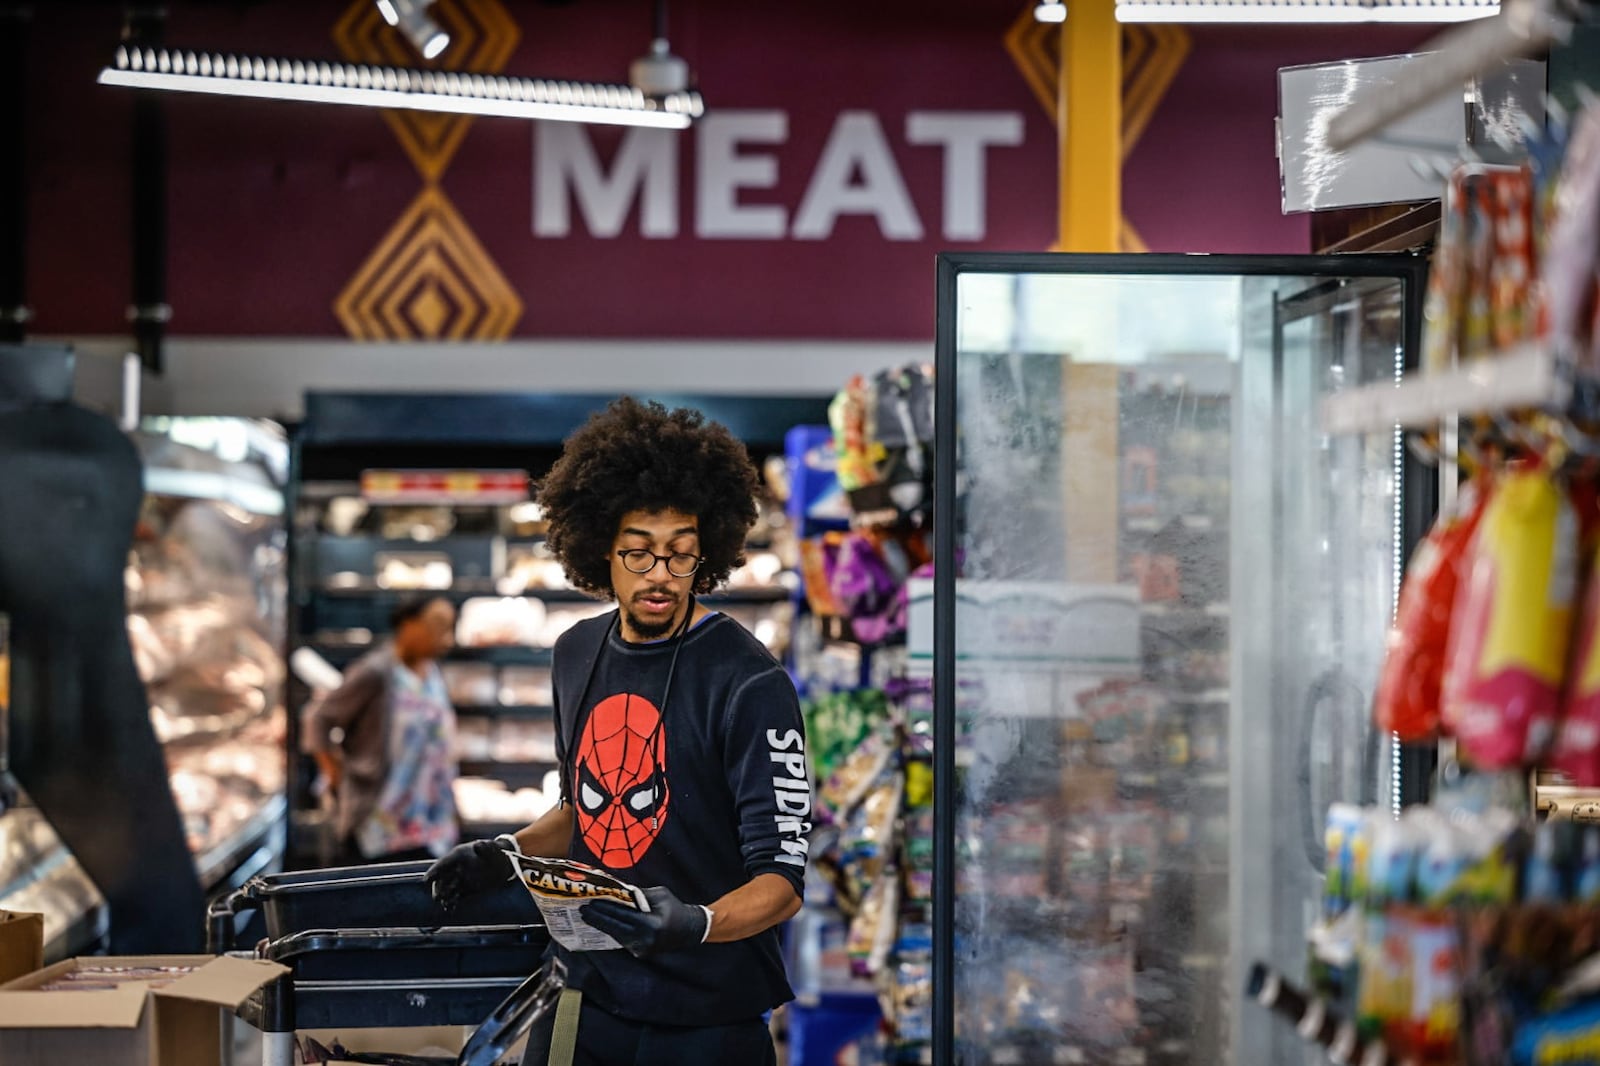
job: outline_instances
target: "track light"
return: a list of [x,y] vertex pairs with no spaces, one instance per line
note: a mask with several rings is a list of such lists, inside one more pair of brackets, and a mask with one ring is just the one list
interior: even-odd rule
[[1033,13],[1036,21],[1044,23],[1065,23],[1067,15],[1065,0],[1042,0],[1036,6]]
[[387,23],[401,30],[423,57],[431,60],[441,54],[449,45],[450,37],[427,12],[433,0],[376,0],[376,6]]
[[653,95],[638,87],[293,60],[122,46],[117,49],[113,65],[102,70],[97,81],[108,85],[297,101],[335,103],[449,113],[682,129],[705,113],[700,93],[687,90]]

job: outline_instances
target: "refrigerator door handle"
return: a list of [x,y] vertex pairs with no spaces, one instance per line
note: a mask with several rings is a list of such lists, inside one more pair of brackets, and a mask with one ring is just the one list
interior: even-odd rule
[[[1323,839],[1317,828],[1318,797],[1314,793],[1312,782],[1314,738],[1324,704],[1338,705],[1342,699],[1350,699],[1349,708],[1363,708],[1366,704],[1364,694],[1344,673],[1340,667],[1334,666],[1324,671],[1309,685],[1302,713],[1303,726],[1299,750],[1297,778],[1305,854],[1311,867],[1320,874],[1325,873],[1325,851]],[[1365,715],[1356,710],[1353,718],[1363,724],[1366,740],[1363,746],[1362,783],[1360,801],[1363,805],[1375,802],[1375,787],[1371,776],[1378,759],[1381,734],[1365,725]],[[1341,715],[1336,721],[1336,726],[1347,719]],[[1343,745],[1334,744],[1335,751]]]

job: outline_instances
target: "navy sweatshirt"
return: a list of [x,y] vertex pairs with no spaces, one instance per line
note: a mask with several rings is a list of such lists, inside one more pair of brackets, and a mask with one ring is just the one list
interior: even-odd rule
[[[785,670],[747,630],[726,615],[711,615],[684,635],[663,716],[660,707],[676,640],[631,645],[619,637],[615,612],[577,624],[556,643],[553,672],[558,756],[577,822],[568,857],[607,869],[639,887],[664,886],[686,903],[708,905],[762,873],[781,874],[802,892],[811,809],[802,718],[794,688]],[[701,945],[640,960],[621,950],[579,954],[556,948],[568,966],[569,982],[602,1010],[636,1021],[679,1026],[721,1025],[751,1019],[792,998],[774,929],[739,942]]]

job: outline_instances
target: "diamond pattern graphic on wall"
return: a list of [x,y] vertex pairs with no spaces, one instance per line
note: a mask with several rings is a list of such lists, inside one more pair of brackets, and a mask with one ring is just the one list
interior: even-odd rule
[[[522,314],[523,302],[439,186],[472,121],[472,116],[385,109],[381,113],[423,179],[424,187],[335,300],[334,312],[351,337],[366,340],[498,340],[508,336]],[[386,23],[371,0],[353,0],[332,30],[338,50],[350,62],[484,74],[501,74],[521,38],[517,26],[499,0],[434,0],[429,13],[451,37],[449,46],[433,61],[424,61],[398,31]]]
[[[1125,162],[1188,56],[1192,44],[1188,33],[1179,26],[1160,24],[1128,24],[1122,26],[1122,120],[1120,154]],[[1033,16],[1034,3],[1027,3],[1005,36],[1005,46],[1022,77],[1059,130],[1061,126],[1059,86],[1061,71],[1061,25],[1038,22]],[[1122,250],[1140,252],[1149,250],[1126,217],[1121,220]]]
[[334,310],[345,330],[354,338],[378,340],[492,340],[507,337],[522,313],[523,303],[453,206],[435,185],[426,185],[336,300]]

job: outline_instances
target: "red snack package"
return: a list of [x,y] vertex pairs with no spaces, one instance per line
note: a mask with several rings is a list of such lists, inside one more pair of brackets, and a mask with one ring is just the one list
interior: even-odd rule
[[1571,776],[1578,787],[1600,786],[1600,582],[1595,579],[1594,564],[1591,560],[1590,576],[1583,597],[1577,636],[1569,669],[1564,714],[1546,766]]
[[1447,649],[1441,711],[1443,727],[1456,735],[1469,763],[1483,769],[1508,769],[1536,759],[1554,738],[1577,593],[1577,522],[1571,503],[1546,468],[1530,468],[1505,474],[1484,510],[1458,592]]
[[1489,175],[1487,194],[1493,229],[1493,253],[1490,265],[1491,324],[1493,344],[1501,352],[1529,338],[1533,326],[1527,310],[1535,272],[1533,253],[1533,182],[1531,169],[1525,166],[1514,172],[1497,172]]
[[1388,647],[1374,702],[1374,723],[1379,730],[1397,733],[1403,742],[1434,740],[1439,734],[1441,689],[1451,620],[1463,565],[1489,495],[1486,479],[1475,479],[1464,485],[1453,510],[1439,517],[1412,557],[1400,594],[1395,623],[1388,636]]

